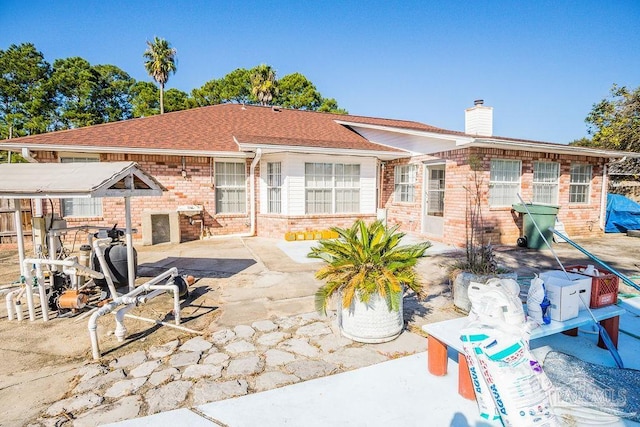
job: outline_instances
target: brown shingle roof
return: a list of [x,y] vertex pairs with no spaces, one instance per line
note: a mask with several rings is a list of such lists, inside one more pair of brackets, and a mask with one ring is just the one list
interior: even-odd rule
[[304,111],[256,106],[244,106],[237,104],[223,104],[169,113],[160,115],[12,139],[11,144],[44,145],[121,148],[219,151],[224,152],[239,152],[233,137],[242,143],[317,147],[322,148],[351,149],[396,152],[400,150],[372,143],[347,127],[336,123],[336,120],[442,133],[447,131],[417,122]]

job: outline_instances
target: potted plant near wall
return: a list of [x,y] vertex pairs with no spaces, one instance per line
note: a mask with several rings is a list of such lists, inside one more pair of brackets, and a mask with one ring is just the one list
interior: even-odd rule
[[471,157],[469,160],[472,173],[470,177],[470,184],[464,187],[466,194],[465,220],[466,225],[465,242],[465,258],[455,264],[451,276],[453,283],[452,289],[454,305],[464,312],[469,312],[471,304],[466,293],[471,282],[478,283],[486,283],[489,279],[497,277],[517,279],[516,273],[512,272],[498,264],[495,253],[490,241],[486,239],[486,229],[482,211],[482,194],[484,186],[484,181],[480,171],[480,160],[476,157]]
[[339,298],[338,315],[338,322],[342,335],[355,341],[369,343],[389,342],[399,336],[404,327],[403,308],[403,295],[407,288],[415,292],[419,297],[423,296],[423,287],[416,274],[414,267],[418,259],[425,256],[425,252],[431,245],[429,241],[411,245],[401,245],[400,240],[406,234],[398,231],[398,226],[388,228],[379,220],[368,225],[362,220],[358,220],[348,229],[332,228],[338,235],[337,239],[320,241],[319,246],[312,248],[309,257],[323,260],[327,264],[316,273],[316,278],[327,281],[316,293],[316,308],[318,312],[326,314],[328,306],[333,297]]

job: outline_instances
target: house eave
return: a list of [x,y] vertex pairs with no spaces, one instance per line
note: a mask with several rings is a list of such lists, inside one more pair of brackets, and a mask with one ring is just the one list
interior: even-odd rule
[[258,144],[254,144],[238,143],[240,150],[247,152],[254,152],[258,149],[261,149],[263,154],[284,153],[300,153],[305,154],[336,155],[366,157],[374,157],[383,160],[391,160],[411,157],[412,153],[400,151],[396,152],[369,150],[346,149],[328,148],[301,146]]
[[627,152],[575,146],[550,144],[543,144],[534,142],[520,141],[514,141],[486,138],[479,138],[468,144],[457,148],[468,147],[497,148],[511,150],[515,150],[531,152],[543,152],[568,155],[579,155],[591,157],[601,157],[609,159],[613,159],[636,154],[640,157],[640,153],[631,153]]
[[119,147],[87,146],[53,145],[31,144],[18,144],[4,143],[0,145],[0,149],[12,151],[20,151],[25,148],[31,151],[59,151],[79,153],[95,153],[118,154],[124,153],[129,154],[152,155],[184,156],[197,157],[214,157],[237,158],[251,158],[253,155],[243,152],[218,151],[208,150],[183,150],[155,148],[123,148]]
[[391,126],[377,125],[339,120],[335,120],[336,123],[346,126],[354,128],[358,127],[378,130],[392,132],[409,135],[427,137],[451,141],[459,144],[469,142],[471,142],[475,139],[472,137],[450,133],[446,133],[446,131],[440,132],[435,132],[423,130],[411,129],[395,127]]

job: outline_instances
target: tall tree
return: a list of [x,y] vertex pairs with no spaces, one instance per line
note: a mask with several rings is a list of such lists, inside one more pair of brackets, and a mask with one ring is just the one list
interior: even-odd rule
[[131,91],[132,96],[131,100],[132,110],[132,116],[137,118],[142,117],[146,117],[159,114],[159,89],[153,83],[146,81],[138,81],[133,84]]
[[100,92],[102,88],[102,76],[98,70],[91,66],[89,62],[79,57],[72,57],[64,59],[55,59],[53,67],[52,82],[56,89],[57,102],[58,106],[56,129],[67,129],[88,126],[105,122],[104,105],[100,101]]
[[8,138],[45,132],[51,128],[52,118],[55,107],[53,92],[49,80],[51,76],[51,66],[44,58],[43,54],[37,50],[32,43],[24,43],[19,45],[12,44],[7,50],[0,50],[0,138]]
[[277,96],[278,92],[276,76],[275,70],[270,65],[262,64],[251,70],[251,92],[255,100],[261,105],[269,105],[274,97]]
[[337,101],[333,98],[322,98],[321,106],[316,110],[322,112],[327,112],[337,114],[348,114],[347,110],[339,107]]
[[224,76],[219,82],[219,86],[220,96],[223,103],[241,103],[245,104],[250,103],[252,90],[251,79],[251,71],[244,68],[237,68]]
[[164,39],[155,37],[153,42],[147,41],[147,49],[142,56],[145,58],[145,68],[148,73],[160,86],[160,114],[164,114],[164,87],[168,80],[171,73],[175,73],[177,69],[176,64],[176,56],[177,52],[175,48],[170,47],[170,44]]
[[322,97],[313,84],[303,75],[297,72],[285,76],[278,80],[278,95],[276,98],[275,103],[284,107],[289,108],[311,110],[316,110],[321,106]]
[[220,80],[212,79],[204,84],[202,87],[193,89],[191,93],[191,97],[195,105],[199,107],[219,104],[222,103],[220,92]]
[[585,120],[588,126],[588,132],[592,137],[594,145],[606,148],[628,151],[640,152],[640,86],[633,90],[614,84],[610,91],[610,96],[595,104]]
[[104,121],[109,122],[129,119],[133,117],[131,101],[132,97],[132,88],[135,82],[128,74],[119,68],[113,65],[97,65],[93,67],[99,72],[101,77],[100,82],[100,91],[96,93],[96,101],[102,104],[102,109],[104,116]]
[[192,108],[192,100],[190,99],[188,94],[175,88],[170,88],[172,89],[167,90],[165,95],[166,105],[166,111],[168,112],[184,110]]

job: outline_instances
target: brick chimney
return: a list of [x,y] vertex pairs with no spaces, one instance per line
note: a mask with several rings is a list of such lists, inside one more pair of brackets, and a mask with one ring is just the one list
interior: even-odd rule
[[484,100],[480,99],[474,101],[474,106],[465,110],[465,133],[470,135],[485,136],[492,136],[493,132],[493,108],[491,107],[484,106]]

